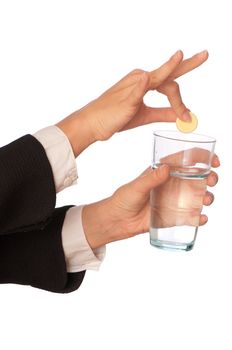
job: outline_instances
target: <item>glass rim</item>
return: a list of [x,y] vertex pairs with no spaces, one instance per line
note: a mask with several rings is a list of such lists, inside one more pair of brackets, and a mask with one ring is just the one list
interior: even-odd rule
[[216,143],[216,139],[213,137],[201,134],[195,133],[182,133],[177,131],[171,130],[158,130],[153,132],[153,135],[156,136],[175,141],[187,142],[192,143]]

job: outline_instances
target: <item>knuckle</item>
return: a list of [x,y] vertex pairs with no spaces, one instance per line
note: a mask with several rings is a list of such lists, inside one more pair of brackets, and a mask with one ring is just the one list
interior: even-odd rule
[[162,80],[158,74],[153,74],[151,77],[151,82],[153,87],[155,88],[159,86],[160,84],[161,86]]
[[143,73],[144,71],[141,69],[137,69],[139,68],[132,70],[130,74],[133,75],[138,75]]
[[165,178],[167,174],[167,167],[163,165],[163,166],[157,169],[154,173],[155,178],[158,183],[163,181]]
[[175,94],[179,93],[180,89],[179,90],[179,86],[177,82],[174,81],[169,84],[169,89],[170,93]]
[[175,81],[164,84],[161,84],[158,88],[157,90],[162,93],[163,93],[168,96],[167,97],[171,98],[178,97],[178,98],[181,102],[180,93],[180,91],[178,83],[175,82]]
[[175,109],[176,109],[179,114],[182,114],[186,109],[186,108],[182,101],[180,100],[178,100],[172,103],[172,104]]

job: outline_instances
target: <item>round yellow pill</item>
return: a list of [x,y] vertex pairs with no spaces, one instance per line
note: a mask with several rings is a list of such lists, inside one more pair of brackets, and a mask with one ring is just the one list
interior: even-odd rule
[[196,115],[191,112],[189,112],[191,116],[191,120],[190,122],[182,121],[181,119],[177,118],[176,121],[176,125],[179,130],[180,131],[184,133],[188,133],[192,132],[196,129],[198,124],[198,120],[196,116]]

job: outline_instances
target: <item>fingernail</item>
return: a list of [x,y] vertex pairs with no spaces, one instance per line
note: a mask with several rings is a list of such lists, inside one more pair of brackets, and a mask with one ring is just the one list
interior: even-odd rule
[[185,111],[182,116],[182,120],[187,122],[191,122],[192,119],[190,113],[187,111]]
[[204,56],[209,54],[207,50],[204,50],[200,52],[199,51],[198,55]]
[[206,200],[208,205],[212,204],[214,200],[214,195],[212,193],[208,193],[206,196]]
[[218,177],[216,175],[212,175],[213,179],[214,185],[216,185],[218,181]]
[[216,154],[215,156],[215,159],[218,163],[220,167],[220,161],[218,156]]
[[171,57],[175,59],[180,59],[182,56],[182,52],[183,51],[179,50]]

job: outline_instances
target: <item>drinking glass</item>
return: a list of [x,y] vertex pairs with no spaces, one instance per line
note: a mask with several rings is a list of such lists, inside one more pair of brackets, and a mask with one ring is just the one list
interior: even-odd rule
[[211,137],[194,133],[186,134],[174,131],[154,131],[154,138],[152,168],[155,169],[164,164],[168,164],[170,168],[170,177],[165,183],[151,190],[150,197],[151,214],[150,229],[150,243],[154,246],[163,249],[188,251],[192,249],[196,240],[200,216],[203,204],[203,198],[206,191],[207,176],[210,172],[211,162],[214,152],[216,140]]

